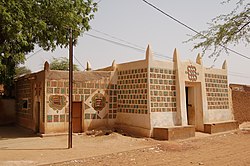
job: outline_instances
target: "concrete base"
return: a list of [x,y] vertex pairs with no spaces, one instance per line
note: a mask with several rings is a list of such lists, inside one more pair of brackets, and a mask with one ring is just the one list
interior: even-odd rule
[[153,136],[155,139],[164,140],[169,140],[184,139],[195,136],[195,127],[190,125],[191,126],[182,126],[166,127],[167,128],[159,127],[155,127],[153,130]]
[[204,132],[207,133],[211,134],[221,132],[232,130],[235,130],[239,128],[239,126],[237,122],[235,121],[226,121],[224,122],[208,123],[204,124]]

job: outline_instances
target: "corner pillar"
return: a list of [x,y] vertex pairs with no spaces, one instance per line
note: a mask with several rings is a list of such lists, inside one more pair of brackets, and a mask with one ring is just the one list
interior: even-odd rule
[[173,55],[174,68],[176,69],[176,102],[177,112],[176,117],[177,115],[177,125],[181,125],[183,126],[188,125],[187,121],[186,104],[185,99],[186,101],[185,95],[186,97],[185,90],[185,82],[183,78],[182,71],[183,71],[181,63],[177,49],[175,49]]

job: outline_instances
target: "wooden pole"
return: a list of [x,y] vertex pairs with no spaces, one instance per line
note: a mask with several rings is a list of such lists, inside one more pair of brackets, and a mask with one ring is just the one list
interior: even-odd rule
[[68,129],[69,127],[68,133],[69,131],[68,136],[68,149],[72,148],[72,117],[73,105],[72,101],[73,95],[72,91],[73,93],[73,40],[72,42],[73,38],[72,30],[70,27],[70,35],[69,39],[70,37],[69,50],[69,125]]

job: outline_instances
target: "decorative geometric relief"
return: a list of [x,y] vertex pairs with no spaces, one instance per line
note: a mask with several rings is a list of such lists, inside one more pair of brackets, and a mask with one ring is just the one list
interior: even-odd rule
[[47,122],[52,122],[52,115],[47,115]]
[[61,95],[51,95],[49,98],[49,106],[54,110],[62,110],[63,106],[64,108],[66,104],[66,97]]
[[[99,89],[90,95],[84,103],[85,112],[93,114],[97,114],[100,118],[103,118],[108,112],[107,96],[104,94],[107,94],[106,90],[102,89]],[[92,119],[92,117],[89,118]]]
[[54,115],[54,122],[59,122],[59,115]]
[[87,109],[92,108],[86,104],[85,105],[85,109]]
[[65,122],[65,115],[60,115],[60,122]]
[[190,65],[188,66],[187,67],[187,71],[184,72],[187,74],[188,74],[188,78],[189,80],[194,82],[195,81],[197,80],[197,75],[198,75],[200,74],[195,71],[197,71],[195,66]]
[[100,111],[105,107],[106,103],[106,99],[102,93],[101,94],[99,90],[98,93],[95,94],[92,98],[92,106],[96,111]]

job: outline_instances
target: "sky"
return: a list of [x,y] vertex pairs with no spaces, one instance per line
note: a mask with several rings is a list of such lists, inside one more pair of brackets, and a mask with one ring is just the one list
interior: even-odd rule
[[[80,70],[84,70],[88,60],[93,70],[111,65],[113,60],[117,63],[122,63],[144,59],[148,43],[156,54],[154,58],[165,61],[171,60],[175,47],[178,51],[182,61],[188,60],[195,61],[198,53],[202,50],[193,50],[194,42],[185,43],[191,36],[196,34],[151,7],[141,0],[98,0],[98,10],[95,14],[95,18],[90,23],[92,29],[84,33],[79,37],[77,46],[74,49],[74,63],[78,65]],[[171,1],[163,0],[147,0],[151,3],[158,7],[165,12],[198,31],[206,30],[211,19],[221,14],[228,14],[235,6],[235,1],[222,5],[220,1],[210,0],[211,1],[191,0],[186,1],[180,0]],[[230,52],[229,54],[223,53],[214,63],[214,59],[208,58],[208,53],[203,56],[203,66],[208,67],[221,68],[224,60],[227,60],[229,76],[229,83],[250,84],[250,60]],[[26,56],[27,60],[25,66],[35,72],[43,69],[43,65],[45,61],[51,62],[53,58],[68,57],[68,48],[63,49],[59,48],[52,52],[43,51],[37,46],[34,51]],[[230,48],[246,56],[250,57],[250,47],[240,44],[236,46],[232,45]],[[143,51],[126,46],[141,47]],[[124,45],[116,44],[121,42]],[[117,43],[110,42],[110,40]]]

